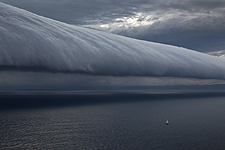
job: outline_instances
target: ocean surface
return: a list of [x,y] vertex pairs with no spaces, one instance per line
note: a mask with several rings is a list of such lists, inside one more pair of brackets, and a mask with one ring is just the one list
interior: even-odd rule
[[[0,111],[0,149],[60,149],[93,150],[105,150],[109,149],[120,150],[135,150],[139,149],[144,150],[150,149],[155,150],[160,150],[165,149],[169,150],[182,149],[210,150],[214,149],[221,150],[225,148],[225,97],[212,97],[168,98],[154,99],[154,97],[147,98],[137,97],[132,101],[120,101],[115,98],[115,102],[65,106],[28,108],[24,109],[9,109]],[[168,118],[169,126],[165,123]]]

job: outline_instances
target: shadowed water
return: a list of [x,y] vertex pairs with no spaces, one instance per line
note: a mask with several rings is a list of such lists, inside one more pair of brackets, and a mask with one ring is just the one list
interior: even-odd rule
[[[8,110],[0,112],[0,131],[1,135],[0,149],[89,149],[138,149],[201,149],[224,149],[225,145],[224,141],[225,137],[225,97],[217,97],[215,98],[164,99],[159,100],[126,102],[120,103],[110,103],[91,105],[84,105],[68,107],[50,108],[41,108],[21,110]],[[166,126],[165,122],[168,118],[170,124]]]

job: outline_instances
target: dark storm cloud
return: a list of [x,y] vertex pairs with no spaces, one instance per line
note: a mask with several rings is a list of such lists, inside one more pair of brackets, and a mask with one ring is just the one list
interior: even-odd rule
[[87,22],[94,22],[98,23],[103,21],[103,22],[111,20],[112,18],[116,18],[122,16],[128,16],[133,14],[131,10],[136,9],[134,8],[138,6],[135,6],[132,1],[128,2],[127,1],[115,0],[60,0],[38,0],[40,1],[34,0],[0,0],[2,2],[16,6],[38,14],[58,20],[69,23],[76,24],[84,24]]
[[225,49],[224,39],[225,39],[225,0],[213,0],[215,1],[207,0],[0,0],[2,2],[10,4],[47,17],[68,23],[78,25],[83,25],[87,27],[96,29],[145,40],[175,45],[184,47],[200,51],[212,51]]
[[225,1],[217,0],[211,1],[207,0],[209,1],[205,0],[207,1],[199,0],[201,1],[195,0],[197,1],[193,1],[189,2],[192,7],[196,8],[209,10],[210,8],[210,10],[220,8],[224,8],[225,6]]

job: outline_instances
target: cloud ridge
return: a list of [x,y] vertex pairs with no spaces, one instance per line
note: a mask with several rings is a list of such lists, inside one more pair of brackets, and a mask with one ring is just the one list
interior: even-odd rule
[[97,75],[118,76],[159,76],[182,77],[207,78],[225,79],[225,59],[221,57],[216,57],[179,47],[156,43],[138,40],[94,30],[67,24],[40,16],[12,6],[0,3],[0,67],[5,68],[9,67],[16,68],[43,68],[45,70],[61,72],[82,73]]

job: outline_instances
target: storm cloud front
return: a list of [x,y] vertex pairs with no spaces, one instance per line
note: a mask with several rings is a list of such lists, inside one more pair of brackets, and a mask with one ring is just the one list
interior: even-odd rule
[[37,15],[21,9],[2,3],[0,4],[0,19],[1,23],[0,32],[0,47],[1,89],[10,89],[20,87],[27,89],[33,87],[41,89],[50,88],[56,88],[73,89],[78,87],[87,89],[90,86],[153,86],[176,85],[201,85],[224,84],[225,74],[225,66],[224,68],[225,58],[222,56],[218,57],[179,47],[140,40],[130,38],[95,30],[68,24]]
[[84,26],[90,28],[139,39],[183,47],[202,52],[220,51],[225,49],[224,43],[225,35],[225,24],[224,19],[225,7],[225,0],[220,0],[213,1],[207,0],[197,0],[193,1],[189,0],[147,0],[149,1],[143,0],[91,0],[93,1],[85,0],[66,0],[62,1],[48,0],[38,0],[40,1],[32,0],[0,0],[5,3],[21,8],[52,19],[80,26]]

